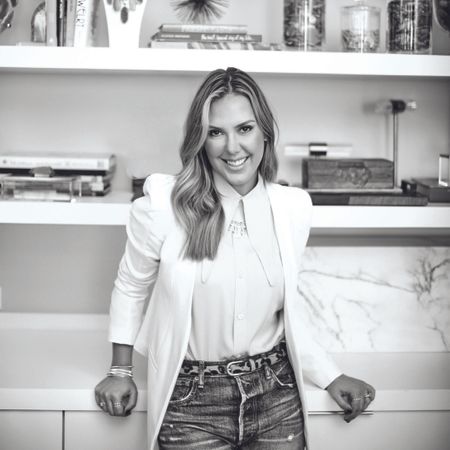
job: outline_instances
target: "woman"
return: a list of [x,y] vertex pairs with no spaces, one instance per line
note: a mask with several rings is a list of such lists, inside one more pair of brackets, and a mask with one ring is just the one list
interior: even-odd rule
[[[275,121],[262,91],[249,75],[235,68],[210,72],[197,93],[189,110],[181,152],[182,170],[176,177],[154,174],[146,180],[143,197],[133,203],[127,232],[128,238],[112,297],[109,340],[113,343],[112,366],[108,375],[96,388],[96,401],[102,409],[112,415],[128,415],[136,403],[137,392],[132,377],[132,348],[148,356],[148,432],[150,449],[303,449],[307,444],[307,413],[303,383],[303,372],[320,387],[325,388],[346,412],[345,419],[349,422],[362,412],[374,398],[375,390],[365,382],[345,376],[323,350],[310,337],[300,311],[297,287],[299,264],[308,236],[312,206],[308,194],[304,190],[276,185],[277,160],[275,153]],[[150,285],[153,289],[147,310],[142,321],[144,306]]]

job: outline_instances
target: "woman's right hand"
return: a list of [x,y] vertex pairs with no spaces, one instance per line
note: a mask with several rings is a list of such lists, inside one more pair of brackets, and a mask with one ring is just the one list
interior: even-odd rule
[[100,408],[112,416],[128,416],[136,405],[137,401],[137,388],[132,377],[106,376],[95,388],[95,399]]

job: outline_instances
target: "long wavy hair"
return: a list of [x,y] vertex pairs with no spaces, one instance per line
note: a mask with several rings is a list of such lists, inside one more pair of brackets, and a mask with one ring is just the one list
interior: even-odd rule
[[209,126],[209,111],[212,103],[228,94],[237,94],[245,96],[250,102],[258,125],[263,133],[265,144],[263,157],[258,170],[264,180],[273,181],[277,175],[278,162],[275,152],[275,133],[277,126],[267,101],[261,89],[247,73],[232,67],[225,70],[217,69],[208,75],[196,93],[189,110],[185,125],[184,139],[180,149],[182,168],[177,176],[171,199],[176,219],[186,232],[186,240],[184,250],[184,257],[196,261],[215,258],[223,231],[225,218],[219,195],[214,183],[211,166],[207,157],[204,145],[206,140]]

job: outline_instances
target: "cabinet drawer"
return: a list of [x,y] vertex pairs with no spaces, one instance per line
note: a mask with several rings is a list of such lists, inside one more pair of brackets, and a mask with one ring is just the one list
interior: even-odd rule
[[3,450],[28,450],[32,449],[47,450],[61,450],[63,446],[62,429],[62,413],[55,411],[10,411],[4,410],[0,412],[0,448]]
[[65,414],[65,450],[142,450],[147,448],[147,415],[143,412],[133,412],[129,417],[112,417],[105,413],[101,412],[89,412],[85,411],[77,412],[67,411]]
[[333,443],[333,450],[379,450],[384,449],[407,450],[443,450],[449,448],[450,436],[450,411],[413,411],[409,412],[377,412],[373,414],[362,415],[347,425],[342,415],[332,414],[313,414],[309,416],[311,442],[313,450],[330,450],[330,438]]

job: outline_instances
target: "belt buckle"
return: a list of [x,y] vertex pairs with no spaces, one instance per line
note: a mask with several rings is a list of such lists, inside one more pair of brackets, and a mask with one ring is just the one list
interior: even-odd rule
[[[233,376],[237,376],[247,372],[251,372],[255,370],[256,368],[256,364],[254,359],[252,358],[246,358],[248,359],[237,360],[231,361],[226,364],[226,370],[228,375]],[[237,364],[241,363],[245,364],[247,360],[250,364],[250,367],[245,367],[245,366],[240,368],[241,372],[239,373],[235,373],[231,372],[231,370],[230,366],[234,364]]]
[[230,366],[234,364],[242,363],[245,361],[243,360],[234,360],[236,361],[231,361],[226,364],[226,370],[228,375],[233,376],[241,375],[241,373],[240,373],[234,374],[236,373],[231,372],[231,370]]

